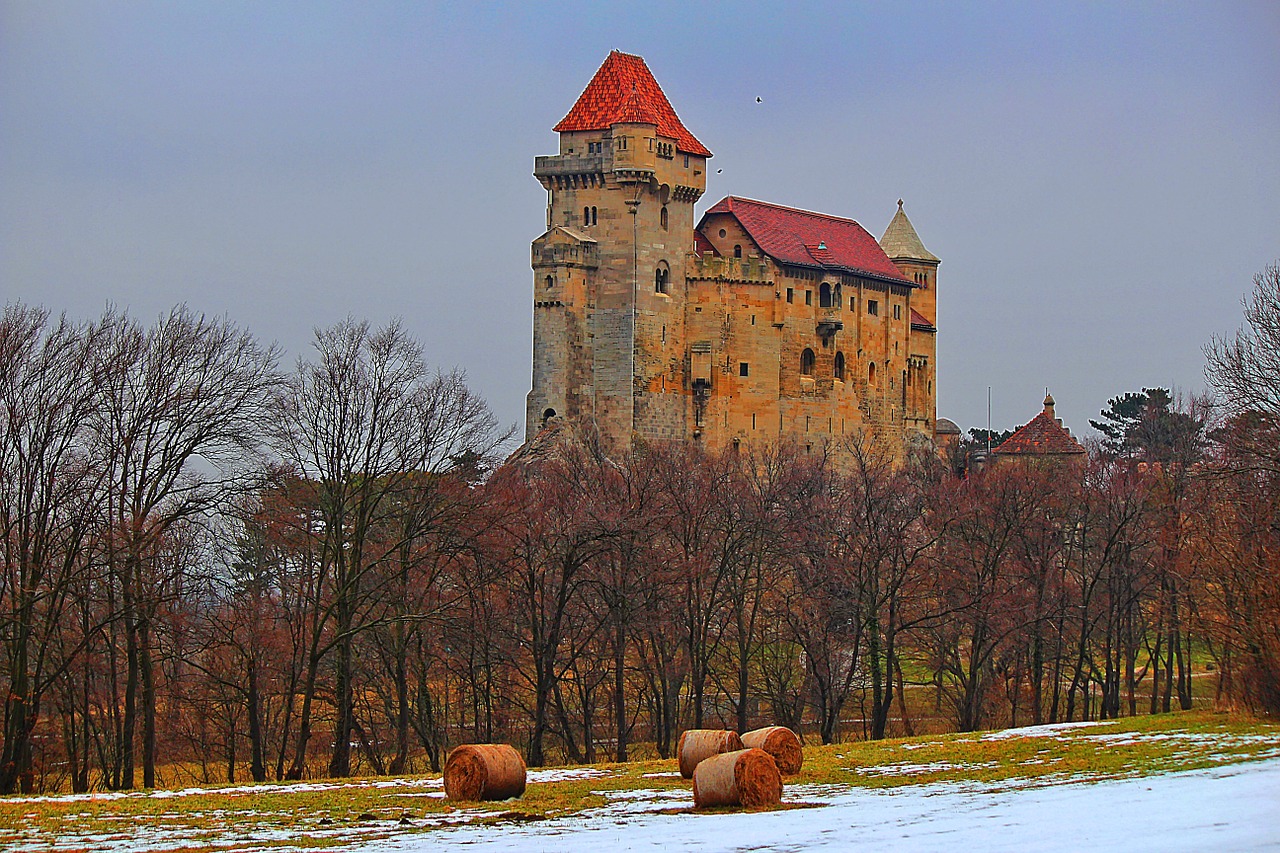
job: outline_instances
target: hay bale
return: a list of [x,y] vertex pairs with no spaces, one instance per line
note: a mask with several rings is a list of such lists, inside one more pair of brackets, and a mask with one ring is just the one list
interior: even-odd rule
[[781,776],[773,757],[762,749],[752,748],[724,753],[707,758],[698,764],[693,777],[694,807],[731,806],[754,808],[780,804],[783,786]]
[[741,737],[743,745],[748,748],[759,748],[773,756],[780,772],[784,775],[793,775],[799,772],[803,763],[803,751],[799,738],[795,732],[784,726],[770,726],[744,733]]
[[743,749],[743,743],[736,732],[724,730],[692,729],[682,733],[678,742],[677,751],[679,770],[683,778],[688,779],[693,777],[695,769],[699,762],[711,756]]
[[460,801],[502,800],[523,795],[526,784],[526,767],[519,753],[508,744],[470,744],[456,747],[448,756],[443,773],[445,791],[450,800]]

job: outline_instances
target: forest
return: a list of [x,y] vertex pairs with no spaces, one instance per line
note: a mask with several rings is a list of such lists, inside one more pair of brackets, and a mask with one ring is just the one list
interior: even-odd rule
[[967,454],[919,450],[903,458],[864,435],[812,452],[783,444],[710,455],[695,445],[638,446],[627,458],[606,458],[589,436],[555,423],[507,459],[512,439],[459,372],[437,372],[398,322],[378,329],[352,318],[316,332],[312,353],[286,368],[280,352],[231,322],[177,308],[148,327],[115,308],[88,322],[13,303],[0,315],[0,633],[3,710],[0,791],[121,790],[194,781],[291,779],[433,771],[455,744],[498,740],[518,745],[531,766],[669,755],[684,727],[786,725],[821,743],[1190,709],[1194,677],[1212,671],[1212,702],[1274,716],[1280,704],[1280,267],[1257,276],[1241,330],[1204,347],[1213,398],[1183,400],[1159,388],[1118,395],[1095,423],[1103,436],[1083,461],[966,465]]

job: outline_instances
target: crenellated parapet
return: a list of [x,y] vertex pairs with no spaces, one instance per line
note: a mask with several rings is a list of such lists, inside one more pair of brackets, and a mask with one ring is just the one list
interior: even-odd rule
[[686,267],[688,279],[711,280],[738,283],[773,285],[773,274],[766,260],[759,257],[735,258],[706,254],[700,255],[692,253],[688,257]]

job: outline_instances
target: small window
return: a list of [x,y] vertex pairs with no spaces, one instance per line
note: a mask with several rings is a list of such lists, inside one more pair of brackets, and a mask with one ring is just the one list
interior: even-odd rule
[[683,162],[684,168],[689,168],[690,163],[689,160],[689,155],[685,154],[683,158]]
[[655,273],[655,293],[666,294],[669,292],[669,270],[664,266],[659,267]]
[[823,308],[828,308],[832,307],[832,289],[828,283],[824,282],[820,287],[819,296],[819,305]]
[[615,142],[617,149],[622,150],[627,150],[627,137],[619,137]]
[[740,244],[735,244],[734,249],[734,258],[742,258],[742,248]]
[[876,383],[876,368],[874,362],[868,363],[868,383],[874,386]]
[[851,296],[849,300],[849,310],[856,312],[857,308],[856,307],[856,296]]
[[597,224],[597,209],[594,205],[590,208],[591,224],[593,226]]
[[590,226],[591,222],[591,210],[589,206],[584,206],[583,215],[583,226]]
[[843,382],[845,378],[845,358],[842,352],[837,352],[834,359],[833,375],[835,379]]
[[872,316],[878,316],[878,300],[867,300],[867,313]]
[[555,283],[553,275],[546,275],[544,282],[546,289],[552,289]]
[[548,421],[556,416],[556,411],[552,408],[547,408],[543,413],[542,419],[542,423],[545,425]]
[[719,230],[719,238],[723,238],[727,237],[727,231],[723,228]]
[[666,206],[662,206],[660,213],[660,225],[663,230],[668,230],[669,220],[668,210]]
[[896,303],[893,307],[893,317],[896,321],[901,319],[901,305]]
[[794,288],[788,287],[786,291],[786,303],[793,303],[794,297]]
[[749,362],[739,362],[739,373],[740,377],[749,377]]
[[806,347],[801,354],[800,372],[803,377],[812,377],[814,373],[816,360],[814,352],[810,349]]
[[805,303],[808,307],[812,305],[812,290],[805,290]]

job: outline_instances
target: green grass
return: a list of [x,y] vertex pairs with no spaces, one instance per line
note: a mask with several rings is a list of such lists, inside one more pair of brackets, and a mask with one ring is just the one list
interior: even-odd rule
[[[672,774],[676,768],[674,759],[592,765],[595,776],[532,784],[520,801],[459,806],[424,794],[439,791],[431,775],[396,779],[315,780],[313,789],[288,791],[269,784],[171,797],[144,793],[112,798],[30,800],[0,797],[0,848],[42,849],[57,841],[59,849],[104,851],[127,848],[132,841],[149,843],[150,849],[187,851],[332,849],[409,832],[435,832],[448,823],[501,823],[562,818],[609,804],[611,792],[689,790],[689,783]],[[996,738],[972,733],[806,747],[804,769],[786,784],[885,788],[934,782],[963,782],[992,788],[1106,779],[1205,767],[1280,755],[1280,725],[1222,713],[1196,711],[1122,719],[1118,722],[1058,731],[1053,736]],[[687,808],[687,799],[676,799],[676,810]]]

